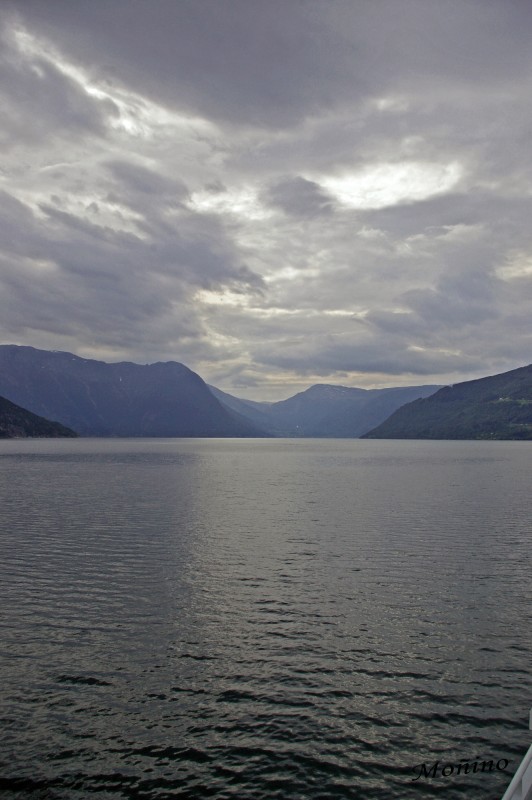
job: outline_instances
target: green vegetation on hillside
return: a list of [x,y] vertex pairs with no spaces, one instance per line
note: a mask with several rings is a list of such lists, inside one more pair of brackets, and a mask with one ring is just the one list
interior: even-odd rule
[[532,439],[532,364],[506,373],[463,383],[441,389],[429,398],[417,400],[404,406],[394,413],[383,423],[362,438],[414,438],[437,439]]

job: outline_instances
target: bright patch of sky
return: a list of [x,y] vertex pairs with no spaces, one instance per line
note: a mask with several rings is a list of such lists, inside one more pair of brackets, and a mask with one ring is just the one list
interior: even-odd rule
[[233,215],[250,220],[263,220],[272,216],[272,212],[260,204],[257,193],[252,187],[242,187],[218,192],[200,191],[192,194],[189,203],[190,209],[202,212]]
[[345,206],[361,209],[378,209],[402,203],[424,200],[438,194],[447,192],[454,187],[461,177],[462,171],[457,163],[443,165],[419,162],[394,163],[370,165],[357,172],[334,177],[321,179],[321,185],[331,192]]

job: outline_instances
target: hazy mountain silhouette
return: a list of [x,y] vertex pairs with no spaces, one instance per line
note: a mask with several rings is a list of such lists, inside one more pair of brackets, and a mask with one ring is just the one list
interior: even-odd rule
[[70,353],[39,350],[31,347],[0,345],[0,394],[35,414],[54,419],[83,435],[100,436],[149,436],[190,437],[260,436],[264,434],[249,421],[221,405],[198,375],[180,363],[171,362],[142,365],[125,362],[109,364],[99,361],[81,358]]
[[318,384],[285,400],[272,403],[261,403],[239,399],[212,387],[211,391],[226,405],[277,436],[339,437],[356,438],[384,420],[401,405],[419,397],[425,397],[438,390],[438,386],[401,387],[369,390],[324,384]]
[[[66,352],[48,351],[18,345],[2,345],[0,349],[0,395],[49,424],[50,418],[84,436],[241,437],[281,436],[294,437],[443,438],[532,438],[532,365],[490,377],[442,388],[430,385],[369,390],[324,384],[318,384],[285,400],[271,403],[244,400],[207,385],[198,375],[182,364],[174,361],[144,365],[127,362],[109,363],[82,358]],[[66,435],[70,434],[8,433],[16,429],[15,416],[5,435]]]
[[236,397],[221,390],[209,384],[208,387],[214,396],[226,407],[236,413],[246,418],[261,429],[266,430],[273,434],[269,410],[272,403],[247,400]]

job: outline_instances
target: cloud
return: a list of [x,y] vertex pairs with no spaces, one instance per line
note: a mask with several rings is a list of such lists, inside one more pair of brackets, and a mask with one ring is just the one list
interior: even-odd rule
[[332,214],[334,203],[333,197],[325,191],[316,183],[300,176],[283,178],[274,182],[264,191],[263,196],[266,202],[272,206],[280,209],[286,213],[297,216],[312,217]]
[[23,36],[16,37],[16,30],[0,24],[0,40],[1,48],[0,65],[3,124],[0,134],[4,149],[10,149],[21,144],[37,146],[49,137],[65,139],[74,135],[81,137],[86,135],[99,136],[104,135],[107,117],[117,112],[110,100],[102,101],[88,95],[78,84],[49,59],[44,57],[27,46]]
[[[226,4],[205,0],[181,4],[177,14],[174,0],[158,0],[156,14],[147,3],[117,0],[104,11],[94,4],[74,4],[55,0],[45,12],[41,4],[30,1],[22,10],[17,9],[27,23],[33,23],[51,40],[59,41],[66,55],[88,64],[95,73],[107,80],[130,86],[160,103],[184,111],[235,124],[249,124],[264,127],[287,125],[309,112],[319,112],[342,80],[351,54],[348,40],[343,42],[335,35],[336,15],[331,22],[299,0],[288,5],[278,0],[265,4],[256,0],[239,0]],[[361,38],[359,46],[369,53],[370,48]],[[354,83],[364,87],[365,81],[361,75]],[[337,13],[346,14],[341,3]]]
[[188,196],[188,190],[184,183],[178,180],[169,178],[149,168],[123,160],[108,161],[107,167],[111,172],[126,189],[126,195],[149,195],[151,203],[163,199],[171,203],[178,204]]
[[229,390],[246,386],[256,399],[284,396],[314,379],[362,385],[451,381],[516,367],[530,360],[529,310],[532,299],[532,253],[529,139],[532,112],[528,99],[532,57],[527,37],[531,14],[523,3],[404,0],[398,16],[395,0],[376,4],[334,0],[329,3],[196,0],[192,2],[117,0],[109,4],[27,0],[5,5],[2,24],[3,116],[0,133],[6,155],[0,173],[0,285],[6,302],[0,328],[0,339],[113,359],[180,360]]
[[400,16],[393,0],[383,0],[379,5],[336,0],[325,5],[296,0],[288,4],[281,0],[233,0],[229,5],[212,0],[182,3],[177,11],[173,0],[158,0],[156,14],[151,4],[132,0],[116,0],[105,8],[97,4],[52,0],[44,6],[39,0],[26,0],[23,6],[14,5],[23,20],[39,29],[46,38],[60,42],[65,55],[88,65],[94,74],[130,86],[166,105],[237,124],[251,124],[265,128],[290,125],[308,115],[318,115],[348,102],[352,105],[388,88],[393,90],[405,80],[421,89],[425,86],[442,91],[458,80],[474,87],[514,80],[515,74],[529,63],[524,25],[531,17],[517,2],[501,5],[452,0],[444,5],[424,0],[404,0]]
[[[233,249],[216,235],[216,252],[208,242],[208,225],[198,236],[193,227],[182,237],[170,229],[163,238],[157,229],[157,239],[105,227],[49,205],[39,206],[44,218],[40,220],[27,206],[4,194],[1,207],[6,211],[0,227],[3,243],[12,244],[10,256],[4,259],[0,275],[3,294],[11,300],[3,318],[4,329],[20,335],[23,331],[76,338],[89,342],[93,346],[123,349],[125,340],[144,356],[156,356],[159,351],[161,338],[175,343],[206,338],[201,321],[190,302],[198,287],[260,287],[260,279],[243,265],[235,263]],[[211,353],[212,347],[204,341],[204,350]]]

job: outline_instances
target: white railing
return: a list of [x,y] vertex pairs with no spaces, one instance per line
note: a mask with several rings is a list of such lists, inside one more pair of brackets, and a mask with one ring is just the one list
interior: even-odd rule
[[[532,745],[531,745],[503,796],[502,800],[532,800]],[[530,728],[532,731],[532,709],[530,715]]]

